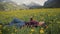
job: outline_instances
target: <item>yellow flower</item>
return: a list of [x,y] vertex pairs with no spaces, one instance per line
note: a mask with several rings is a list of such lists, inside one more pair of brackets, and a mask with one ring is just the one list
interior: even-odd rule
[[44,29],[42,28],[41,27],[40,33],[44,33]]
[[31,29],[31,32],[34,32],[34,29]]
[[55,14],[54,16],[56,16]]
[[30,34],[32,34],[31,32]]
[[15,29],[15,32],[17,32],[17,29]]
[[8,31],[10,30],[9,28]]
[[45,27],[48,28],[48,26]]
[[0,28],[2,28],[2,25],[0,25]]
[[2,34],[1,30],[0,29],[0,34]]
[[50,14],[47,15],[50,16]]
[[36,14],[33,16],[38,16]]
[[13,34],[15,33],[10,33]]

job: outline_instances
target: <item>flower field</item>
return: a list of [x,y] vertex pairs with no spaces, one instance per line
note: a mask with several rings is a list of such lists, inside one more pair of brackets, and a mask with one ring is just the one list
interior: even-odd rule
[[[4,11],[0,11],[0,23],[3,23],[1,24],[0,24],[0,34],[60,34],[60,8],[54,8],[46,9],[48,8],[44,9],[36,9],[22,10],[18,10]],[[47,25],[47,27],[45,28],[41,26],[35,27],[31,27],[33,28],[25,26],[21,28],[14,26],[15,24],[13,26],[9,26],[5,25],[7,26],[2,25],[3,24],[7,24],[11,22],[13,18],[17,18],[22,20],[25,21],[29,21],[30,16],[33,16],[35,18],[33,19],[39,22],[41,21],[45,21],[45,22]]]

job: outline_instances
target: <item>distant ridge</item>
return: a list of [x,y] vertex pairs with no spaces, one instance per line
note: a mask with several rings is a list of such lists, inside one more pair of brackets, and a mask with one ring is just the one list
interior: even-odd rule
[[47,0],[49,1],[45,2],[44,7],[47,8],[60,8],[60,0]]

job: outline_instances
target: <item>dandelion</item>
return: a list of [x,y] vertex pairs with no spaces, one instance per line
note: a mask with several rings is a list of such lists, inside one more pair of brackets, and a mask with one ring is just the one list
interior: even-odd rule
[[31,34],[36,30],[33,29],[32,28],[30,34]]
[[31,29],[31,32],[34,32],[34,29]]
[[0,28],[2,28],[2,25],[0,25]]
[[56,16],[55,14],[54,16]]
[[48,26],[45,27],[48,28]]
[[31,32],[30,34],[32,34]]
[[15,33],[10,33],[13,34]]
[[10,30],[9,28],[8,31]]
[[47,15],[50,16],[50,14]]
[[42,27],[40,30],[40,34],[44,34],[44,29]]
[[15,29],[15,32],[17,32],[17,29]]
[[0,34],[2,34],[2,31],[0,29]]

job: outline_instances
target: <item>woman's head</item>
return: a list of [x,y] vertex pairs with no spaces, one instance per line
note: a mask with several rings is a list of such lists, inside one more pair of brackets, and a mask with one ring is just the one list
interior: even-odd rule
[[31,22],[33,20],[33,16],[31,16],[30,19]]

